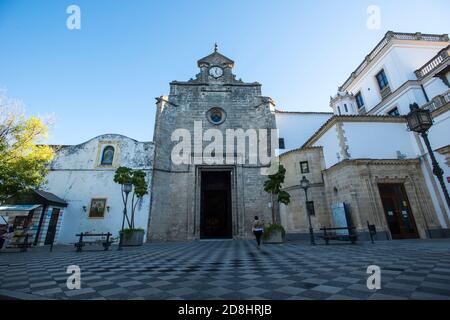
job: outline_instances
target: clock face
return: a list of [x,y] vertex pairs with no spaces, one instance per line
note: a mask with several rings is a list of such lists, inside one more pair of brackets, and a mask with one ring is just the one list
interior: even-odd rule
[[221,77],[223,74],[223,69],[219,67],[215,66],[216,67],[212,67],[209,69],[209,73],[212,77],[217,78]]

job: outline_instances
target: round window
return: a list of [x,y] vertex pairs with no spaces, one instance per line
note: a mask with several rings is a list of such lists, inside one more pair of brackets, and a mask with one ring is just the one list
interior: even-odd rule
[[218,125],[224,122],[226,118],[226,115],[224,111],[220,108],[213,108],[208,111],[207,116],[208,120],[212,123],[216,125]]

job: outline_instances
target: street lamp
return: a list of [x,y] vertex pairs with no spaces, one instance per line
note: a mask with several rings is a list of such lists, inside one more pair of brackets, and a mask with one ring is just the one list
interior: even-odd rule
[[127,183],[122,185],[122,194],[125,194],[125,196],[123,200],[124,202],[123,218],[121,231],[120,234],[119,245],[118,250],[122,250],[123,240],[123,234],[125,222],[125,218],[127,215],[127,205],[129,193],[132,191],[133,186],[131,183]]
[[438,178],[448,206],[450,209],[450,199],[448,191],[445,183],[443,178],[444,172],[439,165],[436,159],[430,143],[428,137],[428,131],[433,124],[433,120],[430,111],[425,109],[420,108],[417,103],[415,103],[410,105],[411,112],[406,116],[408,126],[411,131],[419,133],[422,137],[428,150],[432,162],[433,170],[433,174]]
[[309,210],[308,201],[308,195],[307,191],[310,186],[310,182],[304,175],[302,179],[300,182],[300,187],[304,190],[306,199],[306,208],[309,225],[309,229],[310,235],[311,245],[315,245],[314,232],[312,226],[311,219],[311,215]]

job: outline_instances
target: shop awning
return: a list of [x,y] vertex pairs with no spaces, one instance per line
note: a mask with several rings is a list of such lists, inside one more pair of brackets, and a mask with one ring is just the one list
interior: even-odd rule
[[22,216],[26,216],[30,213],[29,212],[41,206],[42,205],[3,205],[5,206],[0,206],[0,216],[11,217]]

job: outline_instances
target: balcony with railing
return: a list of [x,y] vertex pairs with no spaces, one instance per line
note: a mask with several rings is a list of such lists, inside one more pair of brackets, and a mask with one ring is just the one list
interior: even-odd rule
[[386,99],[392,92],[389,85],[385,86],[382,90],[381,88],[380,93],[381,94],[382,100]]
[[422,109],[426,109],[432,112],[440,108],[445,106],[450,103],[450,90],[448,90],[448,91],[442,94],[435,97],[430,101],[421,107]]
[[450,61],[450,45],[444,49],[442,50],[434,57],[422,67],[414,72],[419,80],[420,80],[424,78],[438,69],[442,66],[446,64]]

